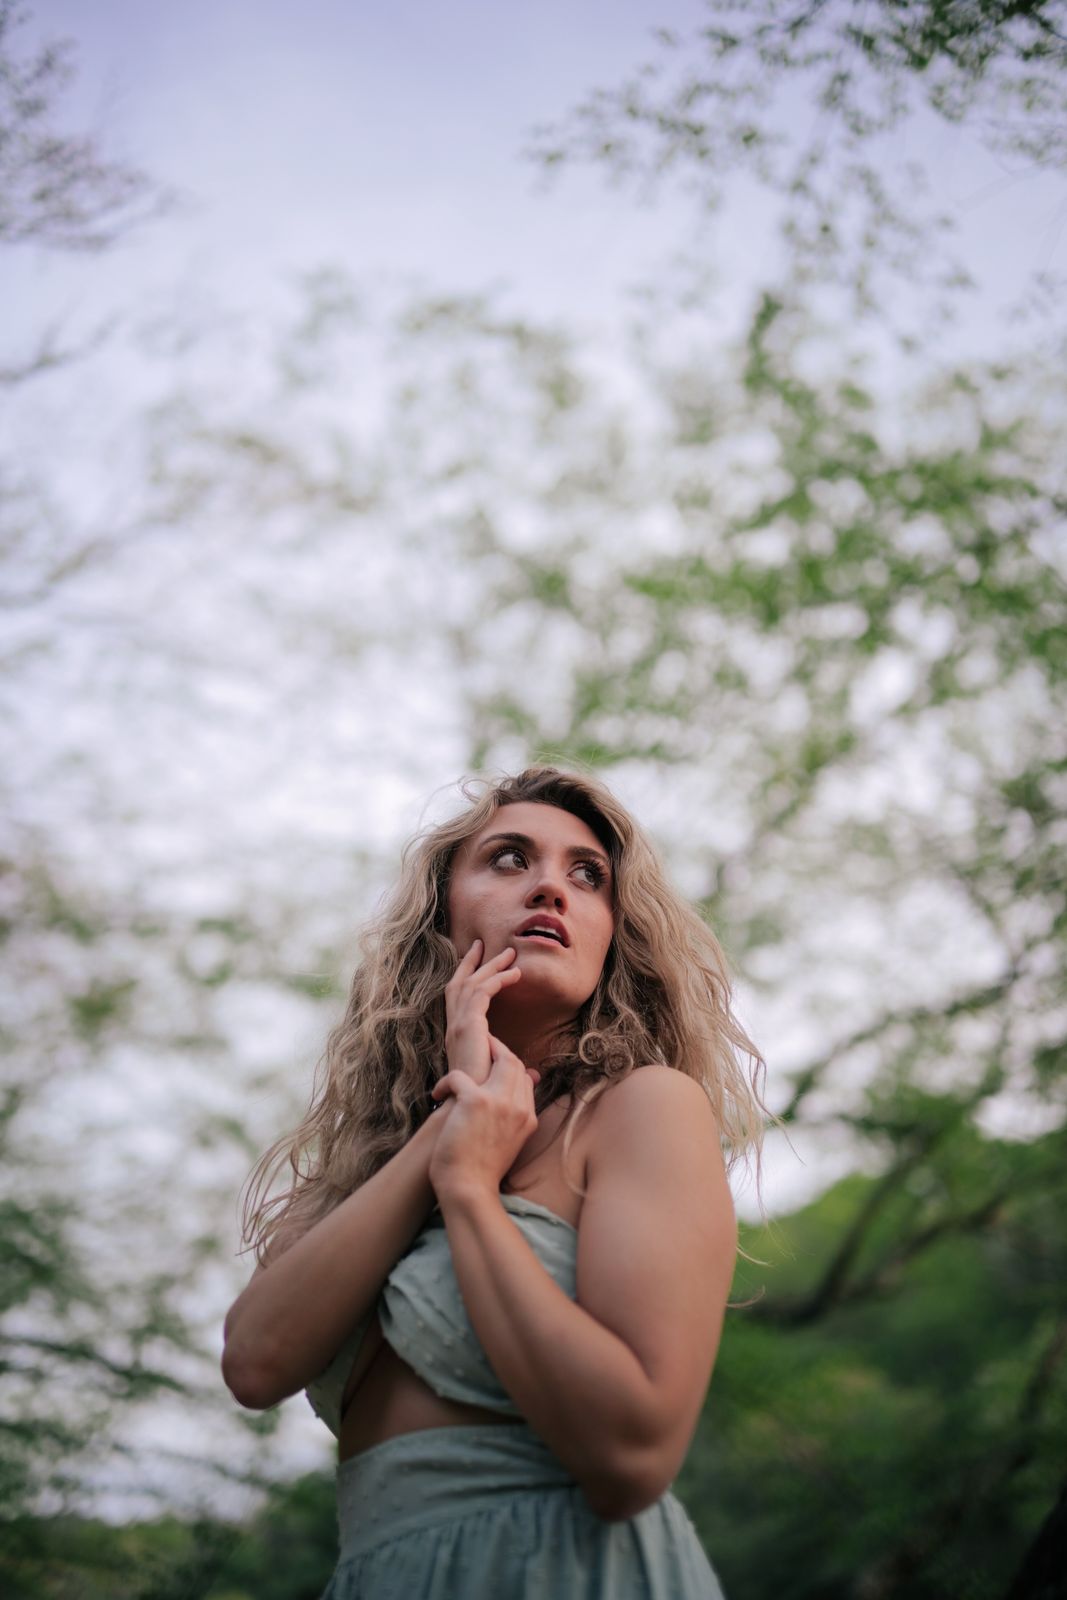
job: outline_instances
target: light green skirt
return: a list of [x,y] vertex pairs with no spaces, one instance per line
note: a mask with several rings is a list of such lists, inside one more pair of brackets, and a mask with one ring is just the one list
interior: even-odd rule
[[608,1523],[595,1516],[566,1470],[523,1422],[437,1428],[399,1436],[359,1454],[338,1467],[339,1564],[322,1600],[590,1600],[723,1600],[718,1583],[685,1510],[670,1492],[631,1520]]

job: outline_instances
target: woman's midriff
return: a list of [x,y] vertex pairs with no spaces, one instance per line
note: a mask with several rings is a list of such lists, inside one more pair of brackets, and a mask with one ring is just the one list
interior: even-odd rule
[[346,1409],[339,1437],[339,1459],[343,1461],[393,1437],[420,1430],[476,1423],[507,1423],[516,1419],[487,1409],[444,1399],[436,1394],[383,1340],[358,1387],[358,1401]]
[[[514,1423],[515,1417],[440,1397],[387,1345],[376,1317],[371,1323],[345,1389],[338,1459],[343,1461],[393,1437],[426,1429],[482,1423]],[[582,1201],[567,1184],[558,1163],[558,1147],[554,1143],[555,1125],[564,1107],[558,1103],[542,1116],[538,1129],[513,1173],[521,1168],[527,1181],[517,1192],[545,1206],[577,1228]],[[576,1163],[584,1188],[588,1182],[581,1141],[576,1139]]]

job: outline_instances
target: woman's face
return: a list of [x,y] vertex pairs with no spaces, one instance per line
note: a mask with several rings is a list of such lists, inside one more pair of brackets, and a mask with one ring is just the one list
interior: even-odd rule
[[480,832],[459,848],[448,891],[449,934],[461,957],[476,938],[483,941],[482,963],[511,945],[523,977],[498,997],[493,1007],[526,1012],[533,1008],[550,1020],[569,1020],[594,991],[612,941],[614,890],[609,857],[590,827],[571,813],[546,803],[518,803],[500,807]]

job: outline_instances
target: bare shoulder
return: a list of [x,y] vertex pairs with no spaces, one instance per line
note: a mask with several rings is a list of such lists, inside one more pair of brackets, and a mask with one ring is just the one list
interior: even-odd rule
[[591,1108],[587,1192],[580,1219],[576,1280],[578,1304],[631,1349],[645,1375],[652,1433],[658,1439],[659,1467],[654,1483],[669,1484],[684,1459],[708,1384],[721,1330],[736,1258],[736,1225],[713,1107],[703,1085],[681,1070],[659,1065],[641,1066],[600,1094]]
[[[683,1278],[696,1261],[706,1282],[715,1284],[725,1307],[737,1244],[737,1225],[715,1113],[704,1085],[675,1067],[647,1066],[638,1068],[602,1092],[590,1107],[589,1137],[585,1143],[585,1193],[579,1233],[579,1288],[598,1297],[598,1287],[621,1272],[617,1250],[629,1261],[628,1272],[643,1272],[657,1284],[656,1305],[670,1304],[669,1287],[658,1279],[666,1264]],[[594,1301],[617,1332],[605,1289],[605,1301]]]
[[602,1093],[598,1102],[615,1107],[671,1103],[692,1108],[700,1103],[707,1108],[709,1118],[713,1121],[709,1098],[703,1086],[685,1071],[659,1063],[651,1063],[633,1069]]
[[589,1178],[614,1171],[666,1193],[680,1183],[707,1201],[715,1194],[726,1199],[728,1189],[717,1121],[708,1094],[698,1081],[678,1069],[651,1063],[634,1070],[605,1091],[592,1103],[585,1154]]
[[683,1071],[665,1065],[652,1063],[635,1069],[600,1094],[592,1103],[590,1120],[596,1130],[594,1142],[624,1137],[633,1132],[670,1134],[684,1129],[702,1140],[712,1140],[718,1149],[717,1124],[708,1095],[702,1085]]

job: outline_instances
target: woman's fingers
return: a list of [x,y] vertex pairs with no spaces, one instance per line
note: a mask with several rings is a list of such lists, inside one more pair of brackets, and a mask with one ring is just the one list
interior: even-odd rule
[[484,947],[482,941],[476,939],[458,964],[446,988],[446,993],[457,999],[464,993],[477,993],[483,997],[498,992],[500,978],[509,971],[520,976],[520,969],[511,965],[516,959],[515,947],[509,946],[482,965],[478,964]]
[[525,1069],[525,1065],[521,1060],[505,1043],[490,1032],[489,1037],[490,1051],[493,1061],[511,1062],[517,1064]]
[[470,947],[460,960],[457,966],[457,971],[463,969],[474,970],[478,965],[483,948],[483,942],[476,938],[472,943]]
[[531,1089],[535,1087],[540,1080],[541,1074],[537,1068],[527,1068],[524,1062],[503,1042],[490,1033],[489,1037],[491,1064],[491,1073],[499,1070],[521,1072],[529,1082]]
[[[537,1068],[527,1068],[518,1056],[507,1046],[493,1035],[489,1034],[491,1068],[517,1069],[529,1079],[532,1086],[536,1086],[542,1077]],[[469,1074],[461,1069],[450,1070],[430,1090],[432,1098],[438,1101],[452,1094],[457,1096],[469,1091],[474,1081]]]
[[[444,1075],[433,1087],[430,1092],[432,1098],[437,1101],[445,1098],[450,1094],[458,1096],[462,1091],[467,1091],[473,1081],[470,1075],[461,1069],[456,1069]],[[541,1074],[537,1068],[527,1068],[515,1054],[498,1040],[490,1036],[491,1057],[494,1065],[499,1061],[506,1065],[518,1068],[529,1078],[532,1085],[536,1086],[540,1082]]]
[[512,985],[521,979],[521,969],[511,964],[517,959],[514,947],[507,947],[480,967],[475,963],[483,947],[481,940],[475,940],[470,949],[460,962],[446,987],[446,999],[450,1020],[459,1020],[465,1003],[474,1002],[482,1015],[489,1001],[504,988]]
[[515,947],[509,945],[483,965],[479,972],[486,972],[498,966],[505,966],[515,958],[516,952]]
[[474,1081],[469,1074],[461,1070],[455,1070],[448,1073],[438,1080],[430,1092],[432,1098],[439,1104],[450,1095],[461,1099],[474,1085]]
[[484,952],[484,942],[477,937],[457,964],[456,972],[476,972],[479,976],[507,965],[514,959],[516,952],[513,946],[509,946],[481,965],[481,959]]
[[520,980],[522,976],[521,968],[513,967],[493,975],[484,985],[480,986],[482,994],[491,997],[505,988],[512,986]]
[[516,960],[516,952],[513,946],[508,946],[496,956],[487,961],[473,972],[471,981],[481,989],[492,985],[509,972],[516,973],[520,970],[511,964]]

